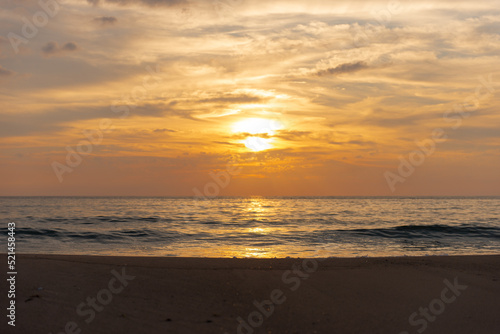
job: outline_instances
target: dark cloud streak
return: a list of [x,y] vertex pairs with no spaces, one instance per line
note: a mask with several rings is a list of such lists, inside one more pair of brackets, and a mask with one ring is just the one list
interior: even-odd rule
[[63,45],[62,50],[69,51],[74,51],[78,49],[77,45],[76,44],[72,42],[68,42]]
[[332,75],[336,75],[356,72],[365,69],[369,67],[366,63],[362,61],[357,61],[359,62],[351,63],[345,63],[332,68],[328,68],[324,70],[320,70],[315,73],[317,76]]
[[66,51],[73,52],[71,51],[76,51],[78,48],[77,44],[73,42],[69,42],[65,43],[62,47],[59,47],[58,43],[56,42],[51,41],[42,47],[42,52],[46,55],[53,55]]
[[121,5],[140,4],[146,5],[152,7],[162,6],[167,7],[171,7],[185,5],[189,4],[189,1],[185,0],[101,0],[87,0],[88,3],[92,5],[97,6],[102,2]]
[[103,25],[111,25],[116,23],[117,22],[117,18],[112,16],[101,16],[103,17],[98,17],[93,20],[94,21]]

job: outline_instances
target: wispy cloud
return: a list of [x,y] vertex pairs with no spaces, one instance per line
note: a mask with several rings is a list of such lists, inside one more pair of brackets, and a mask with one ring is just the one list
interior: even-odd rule
[[5,68],[1,66],[0,67],[0,76],[11,76],[15,73],[14,72]]

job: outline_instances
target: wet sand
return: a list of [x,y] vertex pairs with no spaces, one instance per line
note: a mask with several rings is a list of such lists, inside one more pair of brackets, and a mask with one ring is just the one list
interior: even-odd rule
[[[324,260],[284,259],[233,259],[28,255],[17,255],[16,304],[16,327],[8,326],[6,316],[0,327],[0,333],[90,333],[318,333],[455,333],[500,333],[500,256],[465,256],[374,258],[332,258]],[[0,292],[6,314],[8,288],[4,271]]]

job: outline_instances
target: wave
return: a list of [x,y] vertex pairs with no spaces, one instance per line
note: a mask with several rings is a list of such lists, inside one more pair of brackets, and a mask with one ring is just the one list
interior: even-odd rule
[[78,231],[70,231],[62,229],[47,229],[25,228],[16,228],[16,236],[23,240],[23,236],[27,236],[27,239],[34,238],[51,238],[63,240],[74,240],[76,239],[99,242],[103,241],[110,242],[116,241],[117,242],[138,239],[151,242],[158,241],[165,241],[177,237],[182,236],[182,234],[170,231],[158,231],[147,229],[121,230],[115,230],[111,231],[107,230],[102,232]]
[[494,238],[500,238],[500,228],[494,227],[488,227],[468,225],[453,226],[438,224],[432,225],[403,225],[390,228],[355,229],[353,230],[337,230],[337,232],[345,232],[376,237],[395,238],[407,237],[414,238],[422,238],[446,236],[460,237],[458,236],[469,237]]

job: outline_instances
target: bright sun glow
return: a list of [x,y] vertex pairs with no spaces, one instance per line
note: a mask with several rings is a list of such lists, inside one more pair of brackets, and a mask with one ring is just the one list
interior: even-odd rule
[[242,141],[246,147],[254,151],[261,151],[269,149],[273,147],[271,143],[272,143],[273,139],[271,138],[250,137],[248,137]]
[[274,131],[279,129],[282,127],[279,121],[260,118],[248,118],[238,122],[233,125],[233,132],[237,132],[253,134],[266,134],[273,135]]
[[[258,134],[272,136],[276,130],[281,129],[282,125],[279,121],[260,118],[249,118],[240,121],[234,124],[232,128],[233,132],[240,133],[245,133],[253,135],[257,135]],[[244,140],[240,141],[249,149],[256,151],[261,151],[269,149],[273,147],[272,144],[275,138],[265,138],[258,136],[248,136]]]

